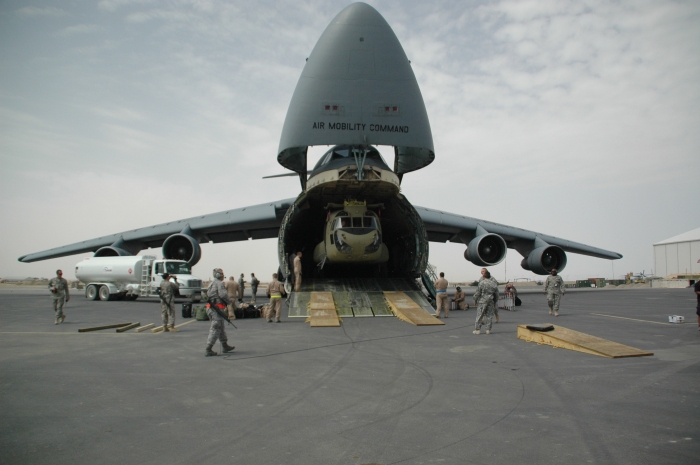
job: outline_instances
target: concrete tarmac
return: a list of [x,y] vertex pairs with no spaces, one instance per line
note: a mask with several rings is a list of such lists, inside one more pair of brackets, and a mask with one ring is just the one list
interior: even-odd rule
[[[0,289],[0,464],[300,464],[484,464],[488,463],[585,464],[696,464],[700,455],[700,338],[695,313],[695,296],[691,289],[667,289],[567,292],[558,318],[548,316],[544,295],[522,293],[523,306],[516,312],[502,311],[491,335],[472,335],[475,311],[453,311],[442,327],[416,327],[392,317],[346,318],[340,328],[311,328],[301,319],[287,319],[278,324],[259,319],[236,320],[237,330],[227,325],[228,341],[237,348],[230,356],[203,357],[209,322],[193,322],[175,334],[102,331],[78,334],[78,328],[124,322],[160,323],[160,305],[156,299],[111,302],[87,301],[78,290],[66,307],[67,321],[56,327],[47,290]],[[612,359],[517,340],[516,325],[547,322],[654,352],[652,357]],[[686,325],[666,324],[671,314],[685,315]],[[177,324],[184,322],[177,304]]]

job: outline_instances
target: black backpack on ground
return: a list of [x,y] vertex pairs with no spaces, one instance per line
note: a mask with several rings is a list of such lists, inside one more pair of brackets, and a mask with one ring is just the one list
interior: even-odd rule
[[261,310],[254,306],[249,306],[249,307],[245,309],[245,314],[244,318],[260,318],[261,316]]
[[190,302],[186,302],[182,304],[182,318],[192,318],[192,303]]

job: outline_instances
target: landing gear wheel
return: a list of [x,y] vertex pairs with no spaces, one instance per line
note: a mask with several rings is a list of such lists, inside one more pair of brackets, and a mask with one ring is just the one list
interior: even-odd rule
[[96,286],[91,284],[92,285],[88,285],[85,291],[86,298],[93,301],[98,299],[98,290]]
[[111,300],[111,295],[107,286],[101,286],[99,290],[99,299],[103,301],[107,301]]

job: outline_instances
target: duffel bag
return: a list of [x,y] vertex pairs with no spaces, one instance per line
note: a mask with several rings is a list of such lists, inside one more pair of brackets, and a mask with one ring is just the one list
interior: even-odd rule
[[261,314],[261,311],[257,308],[253,306],[249,306],[249,307],[245,309],[245,318],[260,318]]
[[195,313],[195,319],[198,321],[206,321],[210,320],[206,312],[206,306],[202,305],[194,307]]

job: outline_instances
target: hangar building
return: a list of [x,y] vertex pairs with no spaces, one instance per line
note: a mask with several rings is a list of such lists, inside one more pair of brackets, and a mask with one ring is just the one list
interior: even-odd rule
[[693,230],[653,244],[654,250],[655,273],[657,276],[670,277],[681,277],[677,275],[695,275],[700,274],[700,228]]

